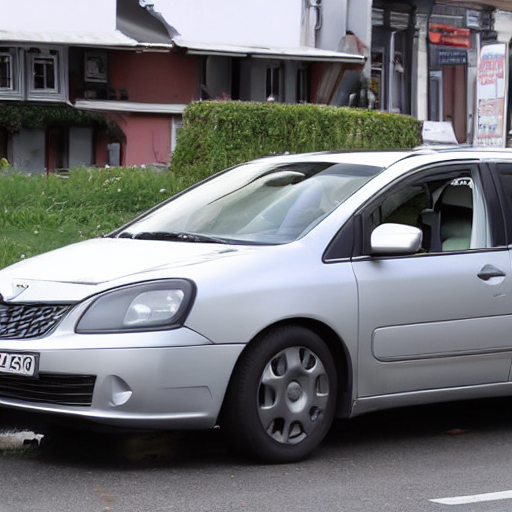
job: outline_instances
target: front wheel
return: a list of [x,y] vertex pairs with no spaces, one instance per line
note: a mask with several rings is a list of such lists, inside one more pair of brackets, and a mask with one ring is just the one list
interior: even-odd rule
[[330,428],[335,412],[337,381],[336,371],[330,351],[320,337],[308,329],[298,326],[289,326],[276,329],[253,341],[243,354],[233,374],[225,401],[223,426],[227,434],[227,440],[237,451],[266,462],[293,462],[304,458],[320,443]]

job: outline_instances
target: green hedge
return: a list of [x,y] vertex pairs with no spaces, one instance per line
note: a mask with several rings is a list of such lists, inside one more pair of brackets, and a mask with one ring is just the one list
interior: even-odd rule
[[92,124],[102,126],[106,126],[106,121],[104,115],[96,113],[91,113],[79,110],[69,105],[38,105],[26,103],[20,103],[10,104],[4,103],[0,105],[0,128],[4,128],[11,133],[16,133],[22,128],[44,128],[48,126],[88,126]]
[[212,173],[250,159],[272,154],[351,149],[388,149],[411,148],[421,143],[421,122],[412,117],[375,111],[318,105],[300,105],[230,102],[197,102],[189,105],[184,112],[184,123],[178,134],[178,144],[172,158],[171,168],[174,172],[200,179]]

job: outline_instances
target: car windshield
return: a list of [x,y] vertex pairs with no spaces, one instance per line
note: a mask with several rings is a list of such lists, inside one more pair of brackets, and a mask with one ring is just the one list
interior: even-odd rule
[[366,182],[381,171],[381,167],[348,163],[344,164],[328,162],[309,162],[278,164],[261,161],[240,165],[220,174],[173,198],[119,231],[116,236],[127,238],[170,240],[195,242],[262,244],[276,244],[287,243],[303,236]]

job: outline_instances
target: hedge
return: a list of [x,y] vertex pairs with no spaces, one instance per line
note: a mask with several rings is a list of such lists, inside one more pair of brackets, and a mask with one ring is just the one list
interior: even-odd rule
[[295,105],[285,104],[208,101],[192,103],[184,111],[183,126],[178,133],[178,143],[171,162],[171,171],[200,179],[214,172],[251,159],[272,154],[333,150],[368,149],[406,149],[421,144],[421,122],[409,116],[367,110],[317,105]]
[[106,121],[103,114],[95,113],[91,113],[79,110],[69,105],[38,105],[26,103],[8,104],[4,103],[0,104],[0,128],[4,128],[11,133],[16,133],[22,128],[44,128],[48,126],[90,126],[91,124],[101,126],[106,126]]

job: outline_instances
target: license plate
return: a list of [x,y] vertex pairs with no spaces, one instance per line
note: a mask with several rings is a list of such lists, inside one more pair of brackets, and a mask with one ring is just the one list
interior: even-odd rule
[[0,374],[5,373],[30,377],[38,375],[38,355],[36,354],[17,353],[7,352],[0,352]]

